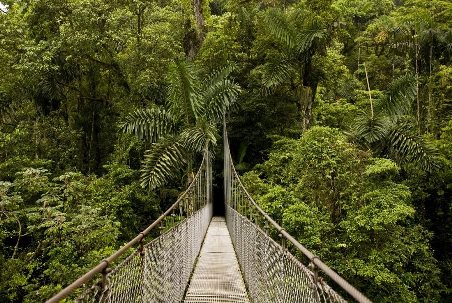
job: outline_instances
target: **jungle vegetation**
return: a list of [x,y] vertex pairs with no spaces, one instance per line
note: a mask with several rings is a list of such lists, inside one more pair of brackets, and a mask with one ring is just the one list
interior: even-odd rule
[[448,0],[53,0],[1,0],[0,23],[0,302],[43,302],[129,240],[168,207],[186,186],[206,146],[216,155],[216,178],[221,179],[221,124],[226,114],[234,161],[248,189],[262,207],[300,241],[375,302],[452,302],[452,3]]

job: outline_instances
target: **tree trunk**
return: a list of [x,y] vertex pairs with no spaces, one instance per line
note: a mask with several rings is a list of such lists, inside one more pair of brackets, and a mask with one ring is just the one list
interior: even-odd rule
[[430,46],[429,55],[429,74],[428,95],[428,122],[429,130],[431,131],[434,126],[434,115],[435,109],[433,104],[432,95],[432,90],[433,92],[432,85],[432,67],[433,51],[433,47],[431,42]]
[[80,114],[84,116],[82,119],[86,123],[82,126],[83,128],[85,141],[85,145],[87,149],[85,162],[87,166],[86,169],[88,173],[96,172],[100,164],[100,148],[99,144],[100,122],[100,114],[99,116],[100,106],[98,97],[98,85],[97,81],[98,77],[97,67],[93,67],[87,74],[88,79],[87,96],[89,101],[85,103],[83,110]]
[[184,39],[184,47],[186,55],[190,61],[197,55],[206,35],[206,31],[205,20],[203,15],[202,4],[202,0],[193,0],[193,9],[196,25],[196,30],[193,29],[188,19],[186,25],[185,23],[186,33]]
[[302,115],[303,113],[303,132],[309,129],[311,125],[312,121],[312,112],[318,85],[318,82],[313,73],[312,58],[313,54],[311,54],[305,63],[305,67],[303,75],[303,86],[302,101],[302,105],[304,109]]
[[309,87],[303,86],[302,88],[301,86],[300,97],[300,112],[302,120],[302,128],[303,132],[307,130],[309,127],[311,118],[310,118],[312,110],[312,89]]
[[361,44],[359,44],[358,59],[357,65],[358,77],[359,75],[360,59],[361,57]]
[[78,168],[83,172],[87,172],[87,158],[88,150],[86,136],[86,129],[85,131],[86,126],[85,107],[86,107],[85,103],[85,91],[83,83],[83,76],[80,74],[78,78],[78,93],[79,91],[78,97],[77,108],[74,114],[75,118],[75,128],[81,132],[81,135],[79,141],[79,150],[80,152],[78,160]]
[[18,225],[18,235],[14,249],[11,259],[14,259],[16,255],[19,248],[19,245],[22,234],[22,225],[20,221],[17,217],[17,216],[13,214],[13,216],[16,221]]
[[421,113],[421,107],[419,93],[419,70],[418,61],[419,53],[418,48],[417,33],[415,33],[415,66],[416,86],[416,97],[417,115],[418,131],[420,135],[421,133],[421,123],[420,119]]
[[197,28],[198,38],[200,45],[201,45],[204,40],[206,33],[206,29],[205,22],[203,14],[202,5],[202,0],[193,0],[193,4],[194,14],[196,22]]
[[368,92],[370,101],[371,117],[373,120],[374,116],[374,110],[372,97],[371,92],[369,79],[367,69],[365,63],[363,64],[364,66],[365,72],[367,84]]

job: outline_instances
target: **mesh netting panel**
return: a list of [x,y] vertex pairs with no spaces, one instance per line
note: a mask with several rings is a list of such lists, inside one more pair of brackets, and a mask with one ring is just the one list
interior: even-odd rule
[[342,298],[327,285],[320,281],[316,283],[314,277],[314,273],[296,259],[291,253],[276,242],[248,219],[229,206],[227,209],[227,223],[241,269],[248,288],[250,298],[255,302],[283,302],[287,303],[294,302],[347,302]]
[[[163,303],[182,302],[196,260],[212,216],[212,177],[211,165],[209,157],[205,157],[199,171],[188,188],[177,202],[166,212],[162,215],[161,227],[164,232],[157,238],[135,250],[112,270],[107,270],[103,272],[101,281],[82,291],[76,302],[132,302],[159,302]],[[253,302],[277,303],[326,302],[347,302],[314,273],[287,250],[270,236],[275,233],[268,230],[267,220],[272,221],[252,199],[241,183],[232,163],[225,130],[225,143],[224,180],[226,211],[226,221],[231,239],[248,292],[249,299]],[[349,294],[355,294],[355,298],[362,298],[361,302],[371,302],[358,291],[343,281],[341,285],[347,285]],[[273,223],[280,233],[284,233],[277,224]],[[310,257],[312,262],[318,265],[315,261],[314,257]],[[323,270],[330,270],[321,264]],[[151,229],[156,225],[152,225],[147,229]],[[299,243],[291,242],[297,245],[302,247]],[[179,214],[174,214],[178,208]],[[128,242],[134,245],[138,242]],[[313,254],[304,252],[307,256]]]
[[205,208],[186,220],[181,224],[174,228],[146,246],[144,252],[145,257],[144,272],[142,281],[143,285],[143,302],[180,302],[183,298],[184,293],[190,277],[194,264],[202,243],[203,235],[205,235],[211,216],[209,209]]
[[78,298],[78,302],[116,302],[120,303],[157,302],[181,302],[198,254],[211,217],[211,206],[206,206],[160,236],[144,246],[142,250],[137,250],[106,275],[106,284],[103,291],[96,285],[87,290],[83,295]]
[[131,302],[129,303],[141,302],[141,281],[143,274],[142,258],[139,252],[135,252],[130,256],[119,266],[109,274],[107,276],[107,286],[104,293],[102,301],[109,302]]

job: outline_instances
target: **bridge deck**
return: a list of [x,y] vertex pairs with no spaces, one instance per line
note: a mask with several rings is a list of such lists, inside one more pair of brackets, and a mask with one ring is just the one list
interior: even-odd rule
[[225,219],[221,217],[213,217],[208,229],[187,293],[184,301],[185,303],[216,302],[244,302],[248,303],[249,301],[234,250],[232,244],[229,233],[226,226]]

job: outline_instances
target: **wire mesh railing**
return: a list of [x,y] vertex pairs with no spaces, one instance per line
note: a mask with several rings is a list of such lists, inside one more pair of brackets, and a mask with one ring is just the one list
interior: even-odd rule
[[[182,301],[197,257],[212,216],[212,174],[209,153],[206,151],[200,167],[194,179],[187,189],[171,207],[147,228],[131,241],[77,280],[46,302],[49,303],[58,302],[67,297],[79,303],[92,302],[134,302],[157,302],[174,303]],[[161,236],[146,242],[146,236],[154,229],[161,229]],[[117,261],[127,255],[117,266],[112,266],[113,262]]]
[[[321,273],[328,279],[335,282],[343,291],[359,302],[372,302],[336,273],[296,240],[262,210],[249,194],[241,182],[232,162],[226,128],[224,124],[224,180],[226,219],[228,228],[239,263],[250,297],[253,302],[264,302],[268,303],[279,302],[291,303],[310,302],[347,302],[344,298],[331,288],[322,278]],[[309,261],[307,267],[289,251],[289,244],[295,253],[299,254]]]

